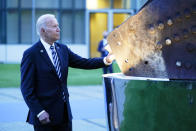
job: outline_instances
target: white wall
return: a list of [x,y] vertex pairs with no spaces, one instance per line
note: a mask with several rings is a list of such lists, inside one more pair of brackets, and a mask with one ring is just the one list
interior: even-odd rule
[[83,57],[88,58],[89,57],[88,54],[89,50],[88,52],[88,46],[84,44],[73,44],[71,45],[67,45],[73,52]]
[[0,45],[0,63],[3,63],[1,62],[6,61],[6,56],[5,58],[6,54],[6,46],[4,45]]
[[0,62],[3,63],[20,63],[20,61],[21,61],[24,50],[28,48],[29,47],[31,46],[29,45],[0,45]]
[[[22,58],[23,53],[26,49],[30,47],[32,45],[17,45],[19,44],[13,45],[4,45],[0,44],[0,63],[20,63]],[[88,49],[87,45],[83,44],[76,44],[72,45],[68,45],[69,48],[74,52],[79,55],[83,57],[88,58]]]

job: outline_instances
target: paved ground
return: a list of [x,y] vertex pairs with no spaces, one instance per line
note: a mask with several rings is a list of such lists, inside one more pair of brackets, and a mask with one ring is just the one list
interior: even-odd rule
[[[106,131],[107,129],[106,124],[105,113],[104,102],[104,98],[103,87],[101,86],[71,86],[73,87],[69,87],[70,96],[70,100],[73,116],[73,131]],[[0,88],[0,131],[33,131],[33,127],[25,122],[26,117],[28,109],[22,98],[19,88]]]

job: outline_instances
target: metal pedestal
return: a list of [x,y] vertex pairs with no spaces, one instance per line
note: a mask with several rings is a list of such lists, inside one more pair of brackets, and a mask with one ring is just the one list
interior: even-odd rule
[[114,73],[110,74],[104,75],[104,83],[105,99],[108,129],[110,131],[173,131],[195,131],[196,129],[196,81],[182,80],[175,80],[163,79],[151,78],[137,77],[125,76],[120,73]]

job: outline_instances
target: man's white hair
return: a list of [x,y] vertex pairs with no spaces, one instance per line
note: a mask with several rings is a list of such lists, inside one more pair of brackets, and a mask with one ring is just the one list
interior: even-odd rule
[[55,18],[55,15],[51,14],[44,14],[46,15],[41,15],[38,19],[36,25],[36,30],[38,35],[40,36],[40,34],[41,28],[45,28],[47,19],[50,18]]

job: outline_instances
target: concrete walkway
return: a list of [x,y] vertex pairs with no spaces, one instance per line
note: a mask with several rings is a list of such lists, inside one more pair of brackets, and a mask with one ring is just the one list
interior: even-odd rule
[[[70,88],[69,86],[70,100],[73,116],[73,131],[106,131],[107,129],[106,124],[105,113],[104,102],[104,98],[103,87],[101,86],[71,86]],[[28,109],[21,95],[20,89],[18,88],[0,88],[0,131],[33,131],[33,127],[25,122]]]

